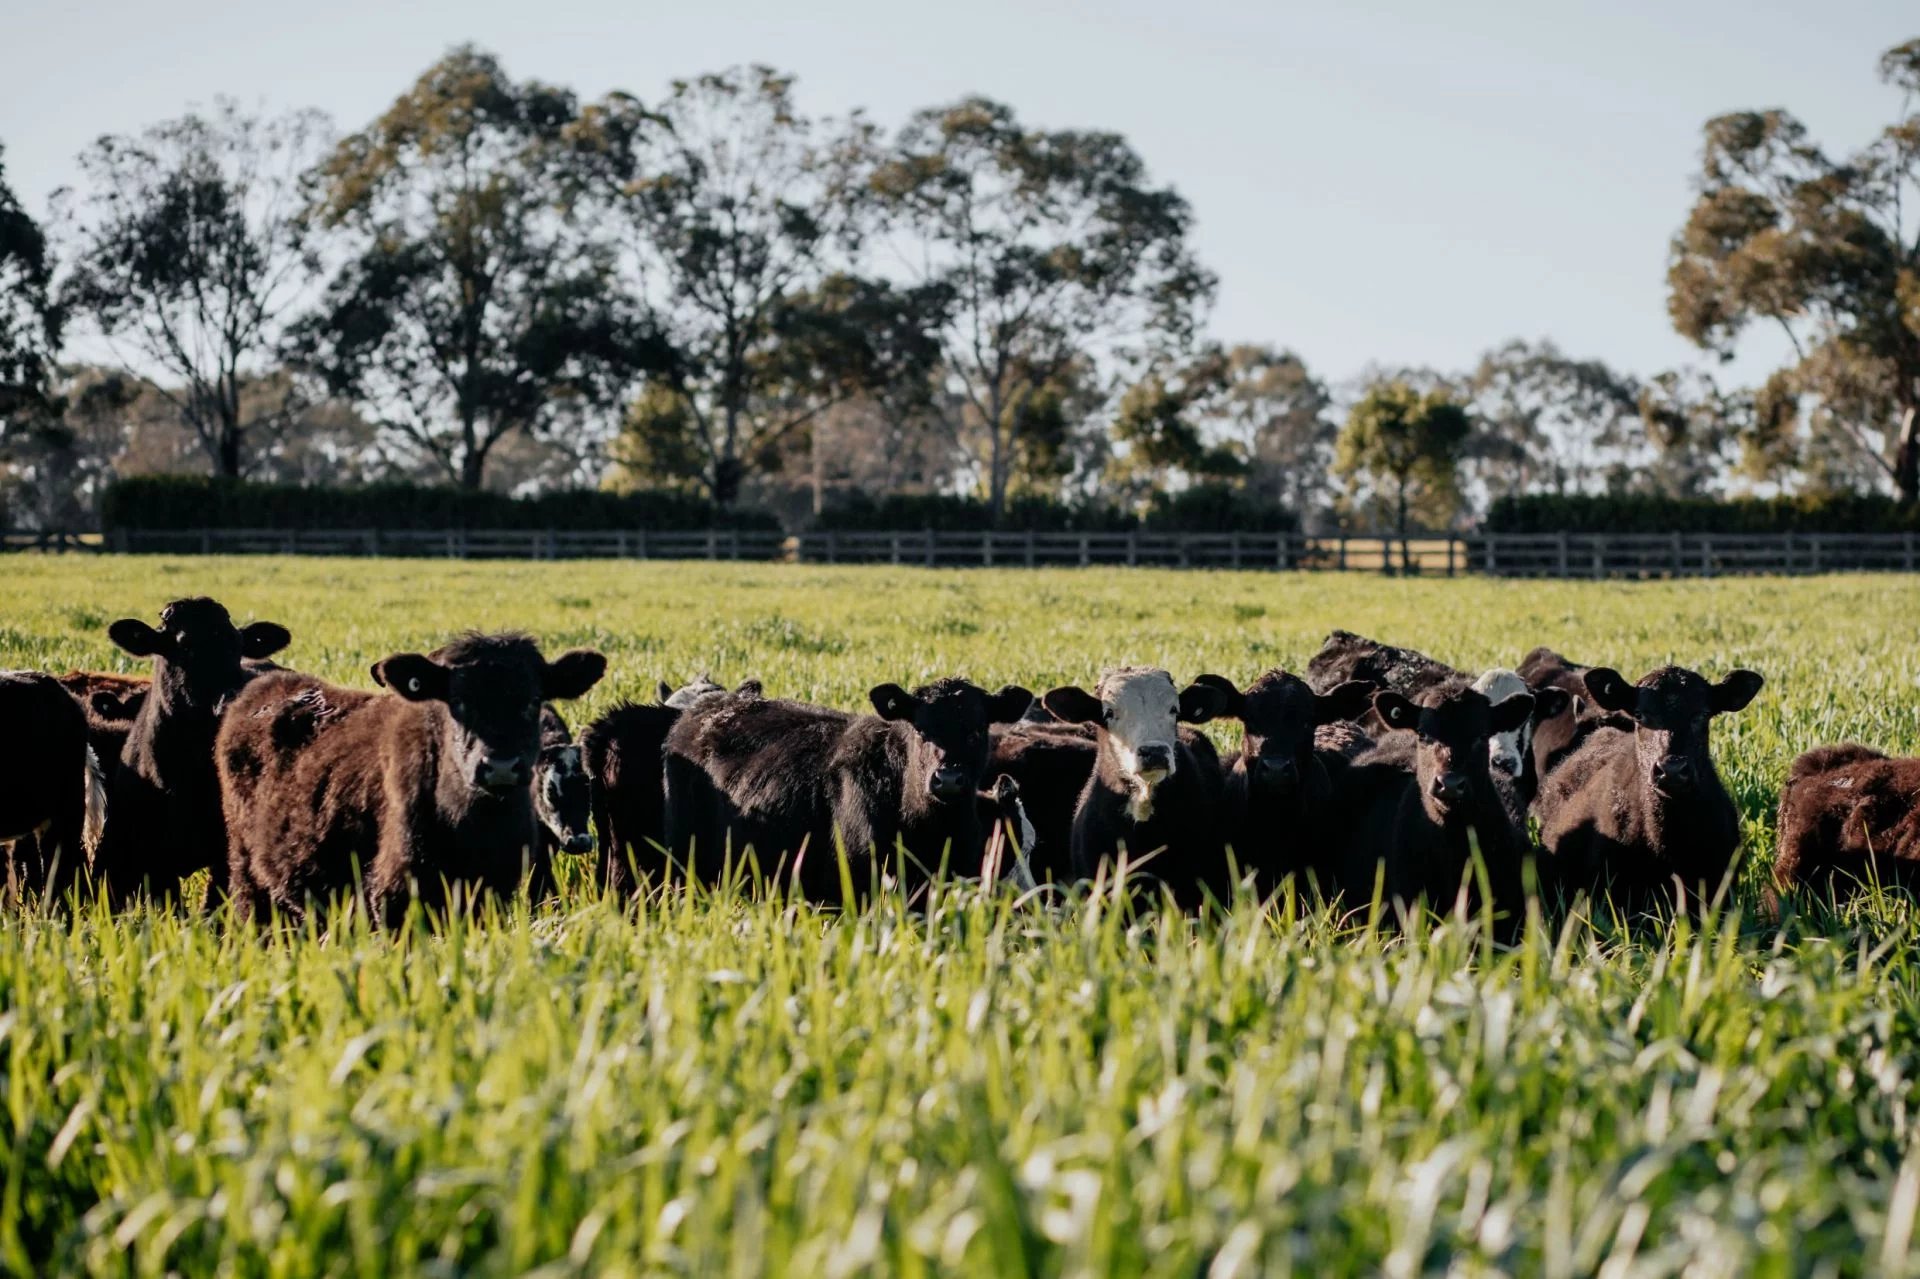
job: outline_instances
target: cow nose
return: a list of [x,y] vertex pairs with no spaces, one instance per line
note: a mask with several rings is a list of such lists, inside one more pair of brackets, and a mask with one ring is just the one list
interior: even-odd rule
[[521,757],[495,757],[489,756],[481,760],[475,767],[474,780],[476,784],[489,789],[503,790],[528,784],[530,777],[526,762]]
[[1662,789],[1677,792],[1689,790],[1693,783],[1693,773],[1691,763],[1686,757],[1668,756],[1657,762],[1653,768],[1653,782]]
[[1433,796],[1444,803],[1451,804],[1458,803],[1465,799],[1467,792],[1467,782],[1465,776],[1456,772],[1448,772],[1437,776],[1431,781],[1430,790]]
[[1262,756],[1257,760],[1256,767],[1258,779],[1271,786],[1284,787],[1292,786],[1298,779],[1298,769],[1294,759],[1286,757],[1272,757]]
[[572,854],[584,854],[593,851],[596,842],[594,836],[590,833],[579,833],[568,836],[563,846],[566,852]]
[[1166,744],[1148,744],[1139,748],[1138,755],[1139,767],[1142,772],[1156,772],[1167,773],[1172,771],[1173,750],[1171,746]]
[[935,770],[930,783],[930,790],[933,795],[943,800],[955,798],[969,789],[965,769],[949,766]]

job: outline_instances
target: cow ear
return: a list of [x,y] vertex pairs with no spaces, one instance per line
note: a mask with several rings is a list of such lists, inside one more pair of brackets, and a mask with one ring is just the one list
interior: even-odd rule
[[992,695],[989,701],[989,713],[988,718],[990,723],[1013,723],[1018,721],[1027,713],[1034,700],[1033,694],[1025,688],[1015,685],[1006,685]]
[[1076,686],[1067,686],[1051,690],[1042,697],[1042,704],[1055,718],[1068,723],[1101,723],[1104,719],[1104,708],[1099,699]]
[[1570,708],[1575,698],[1565,690],[1557,687],[1534,689],[1532,718],[1537,723],[1543,723],[1559,716]]
[[421,654],[407,653],[390,656],[375,664],[371,671],[374,681],[409,701],[445,700],[448,692],[448,672],[444,666]]
[[1372,700],[1375,688],[1366,681],[1345,681],[1326,694],[1315,696],[1315,725],[1357,720],[1364,715]]
[[606,670],[607,658],[595,650],[577,649],[568,651],[546,664],[542,676],[542,700],[566,700],[583,696],[601,679]]
[[88,697],[88,707],[93,717],[108,722],[126,722],[135,719],[140,701],[104,691],[96,691]]
[[111,624],[108,629],[109,638],[121,649],[136,657],[168,656],[173,650],[170,637],[138,619],[122,619]]
[[1372,708],[1390,729],[1413,729],[1418,721],[1419,709],[1410,699],[1399,693],[1389,690],[1378,690],[1372,696]]
[[1491,707],[1490,724],[1493,732],[1502,733],[1515,731],[1528,722],[1534,710],[1535,698],[1531,693],[1516,693]]
[[1231,701],[1218,683],[1208,682],[1207,677],[1201,676],[1179,694],[1178,720],[1191,724],[1204,724],[1227,713]]
[[763,697],[763,685],[760,679],[749,679],[741,682],[734,690],[735,695],[738,696],[757,699]]
[[1744,709],[1759,692],[1765,681],[1759,673],[1745,669],[1736,669],[1712,687],[1712,706],[1715,714],[1733,713]]
[[869,692],[870,701],[880,718],[892,722],[910,720],[920,704],[919,699],[895,683],[885,683],[874,687]]
[[664,705],[673,694],[674,690],[665,680],[659,680],[658,685],[657,701]]
[[[1215,689],[1220,697],[1220,705],[1213,715],[1220,717],[1240,719],[1245,713],[1245,696],[1229,678],[1211,673],[1205,673],[1194,677],[1193,686]],[[1183,694],[1183,707],[1186,700]]]
[[291,634],[284,626],[270,622],[255,622],[242,629],[241,634],[243,657],[250,659],[264,659],[284,649],[291,641]]
[[1626,682],[1619,672],[1610,668],[1600,667],[1588,671],[1584,681],[1589,694],[1595,704],[1602,709],[1613,712],[1631,712],[1636,706],[1636,690]]

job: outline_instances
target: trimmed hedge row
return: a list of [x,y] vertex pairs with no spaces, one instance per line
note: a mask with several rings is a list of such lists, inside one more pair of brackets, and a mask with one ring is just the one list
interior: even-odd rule
[[113,484],[102,496],[101,515],[103,528],[167,530],[214,528],[329,529],[544,529],[586,531],[633,529],[665,531],[715,528],[779,531],[780,523],[770,513],[754,510],[724,510],[685,494],[657,492],[617,494],[591,490],[564,491],[522,498],[499,494],[402,483],[382,483],[346,488],[253,483],[208,477],[167,475],[129,478]]
[[1124,532],[1135,530],[1166,532],[1281,532],[1298,528],[1297,518],[1286,508],[1252,499],[1237,491],[1217,486],[1196,486],[1176,495],[1159,497],[1143,517],[1100,503],[1073,505],[1043,498],[1012,498],[996,523],[986,501],[949,495],[891,495],[876,500],[861,493],[819,515],[812,527],[822,531],[983,531],[996,528],[1016,532]]
[[1492,533],[1899,533],[1920,531],[1920,506],[1903,506],[1890,498],[1872,495],[1838,494],[1764,499],[1680,499],[1649,496],[1574,496],[1536,495],[1498,498],[1491,506],[1482,528]]

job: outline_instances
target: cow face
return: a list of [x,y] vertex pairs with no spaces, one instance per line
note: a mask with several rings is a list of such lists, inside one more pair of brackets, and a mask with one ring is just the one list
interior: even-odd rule
[[590,786],[579,747],[571,742],[541,747],[534,772],[534,803],[537,817],[562,851],[575,854],[591,853],[596,843],[589,827],[591,803]]
[[910,692],[893,683],[881,684],[870,690],[869,698],[880,719],[909,726],[910,749],[904,786],[907,792],[919,792],[942,804],[973,804],[989,764],[989,724],[1017,722],[1032,702],[1031,692],[1011,684],[992,694],[963,679],[943,679]]
[[496,796],[528,789],[539,752],[542,702],[580,697],[598,681],[605,669],[605,656],[588,650],[573,650],[548,663],[531,640],[521,636],[469,635],[430,655],[396,654],[374,665],[373,679],[408,701],[439,704],[447,711],[442,740],[443,763],[472,786]]
[[1484,672],[1474,683],[1473,688],[1496,705],[1515,695],[1532,694],[1534,710],[1517,729],[1493,732],[1487,741],[1490,770],[1511,780],[1524,776],[1531,756],[1533,732],[1536,726],[1565,712],[1571,704],[1571,696],[1559,688],[1533,689],[1513,670],[1494,669]]
[[1122,779],[1137,796],[1148,795],[1177,768],[1178,722],[1202,723],[1221,714],[1228,703],[1224,689],[1232,685],[1220,677],[1204,677],[1177,693],[1171,675],[1162,669],[1131,667],[1105,672],[1094,695],[1072,686],[1051,690],[1043,699],[1048,710],[1064,722],[1096,724],[1105,750],[1109,752]]
[[1471,688],[1459,688],[1439,694],[1429,694],[1430,704],[1420,705],[1397,693],[1385,690],[1374,694],[1373,709],[1390,728],[1414,731],[1417,741],[1415,772],[1421,801],[1430,819],[1441,824],[1464,812],[1472,802],[1477,782],[1486,783],[1489,739],[1496,734],[1513,732],[1528,721],[1534,706],[1534,696],[1524,692],[1507,697],[1497,704]]
[[1241,720],[1243,725],[1242,766],[1249,786],[1277,796],[1297,791],[1312,761],[1316,728],[1365,714],[1374,688],[1363,681],[1349,681],[1320,696],[1303,680],[1278,668],[1264,673],[1242,693],[1221,676],[1201,675],[1195,682],[1217,688],[1225,701],[1217,715]]
[[270,622],[258,622],[236,629],[227,610],[216,601],[203,597],[173,601],[162,610],[158,629],[136,619],[122,619],[109,626],[109,635],[115,644],[133,656],[153,659],[155,684],[167,704],[214,708],[246,681],[243,660],[262,660],[283,649],[292,639],[286,628]]
[[[657,704],[676,710],[685,710],[707,696],[728,694],[729,690],[711,679],[710,675],[703,673],[692,681],[676,689],[663,680],[658,682]],[[737,695],[756,698],[762,695],[762,685],[758,679],[742,681],[733,691]]]
[[1630,686],[1616,670],[1600,667],[1586,673],[1585,684],[1595,703],[1603,709],[1625,716],[1634,723],[1636,753],[1643,776],[1656,793],[1670,797],[1691,795],[1712,774],[1708,729],[1713,716],[1739,711],[1748,705],[1763,685],[1763,677],[1751,670],[1735,670],[1715,685],[1688,669],[1670,666],[1657,669]]

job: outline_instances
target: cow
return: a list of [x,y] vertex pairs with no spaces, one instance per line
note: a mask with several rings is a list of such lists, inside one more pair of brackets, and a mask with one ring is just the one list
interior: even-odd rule
[[[594,826],[598,832],[600,853],[596,863],[598,881],[609,891],[629,894],[641,891],[648,882],[666,882],[673,868],[666,854],[664,751],[667,735],[683,710],[708,696],[726,695],[729,691],[705,674],[677,690],[661,680],[657,703],[622,702],[607,711],[582,730],[580,744],[592,796]],[[759,680],[748,680],[733,690],[735,695],[756,698],[763,694]]]
[[558,891],[553,871],[554,859],[559,854],[581,855],[593,852],[595,841],[591,825],[592,803],[590,782],[583,761],[583,752],[558,709],[546,702],[540,710],[540,746],[532,778],[535,811],[540,830],[539,849],[529,881],[528,896],[537,903],[551,899]]
[[1259,676],[1243,692],[1225,677],[1204,674],[1196,681],[1217,688],[1223,700],[1216,716],[1240,720],[1243,727],[1241,747],[1226,763],[1225,790],[1229,842],[1241,868],[1253,870],[1260,895],[1270,895],[1292,877],[1309,869],[1310,859],[1328,841],[1333,791],[1329,760],[1317,747],[1322,731],[1358,718],[1370,704],[1375,690],[1364,681],[1347,681],[1325,694],[1316,694],[1304,679],[1276,667]]
[[1512,731],[1533,713],[1533,696],[1522,691],[1495,703],[1476,689],[1450,685],[1428,689],[1413,699],[1388,689],[1373,693],[1373,708],[1391,730],[1376,746],[1337,771],[1334,802],[1343,829],[1325,845],[1330,856],[1315,867],[1321,884],[1352,906],[1370,901],[1378,883],[1385,901],[1402,911],[1422,902],[1429,908],[1443,911],[1467,888],[1469,899],[1477,896],[1467,878],[1472,852],[1477,846],[1503,933],[1510,935],[1523,915],[1524,867],[1531,844],[1493,785],[1487,743],[1495,734]]
[[[1569,701],[1564,693],[1533,688],[1515,671],[1493,667],[1474,677],[1411,649],[1389,646],[1345,630],[1333,630],[1307,667],[1307,680],[1316,692],[1327,693],[1341,680],[1355,680],[1414,699],[1431,690],[1470,687],[1497,702],[1527,690],[1534,693],[1534,712],[1527,722],[1489,738],[1488,747],[1493,776],[1517,821],[1523,824],[1543,773],[1534,759],[1532,745],[1536,732],[1565,711]],[[1365,714],[1366,725],[1377,734],[1390,729],[1372,712]]]
[[1737,669],[1716,684],[1681,666],[1664,666],[1631,685],[1617,672],[1605,667],[1586,671],[1583,682],[1590,700],[1605,713],[1624,717],[1633,728],[1599,727],[1546,776],[1536,807],[1553,876],[1563,888],[1607,895],[1625,915],[1637,915],[1681,904],[1698,905],[1716,891],[1731,871],[1740,841],[1739,816],[1715,769],[1708,746],[1711,719],[1745,709],[1764,684],[1761,674]]
[[1073,824],[1080,797],[1093,771],[1097,750],[1095,731],[1091,725],[1062,723],[1046,711],[1040,698],[1033,702],[1043,718],[1034,718],[1034,710],[1016,724],[992,726],[989,774],[1012,777],[1033,832],[1030,842],[1021,848],[1031,875],[1039,882],[1067,883],[1075,876],[1070,844]]
[[105,811],[105,781],[88,740],[86,717],[78,702],[52,677],[34,672],[0,672],[0,779],[0,845],[6,846],[6,895],[16,901],[62,891],[85,868],[99,839]]
[[900,885],[912,896],[942,864],[961,878],[980,875],[1000,803],[982,792],[989,766],[989,725],[1017,721],[1033,700],[1028,690],[1009,685],[992,694],[965,680],[948,678],[910,691],[888,682],[869,691],[873,715],[857,715],[789,700],[707,695],[682,711],[665,743],[667,848],[687,858],[690,874],[703,884],[723,882],[731,859],[750,853],[774,882],[788,881],[809,901],[825,905],[846,904],[837,847],[844,848],[856,901],[901,850]]
[[237,914],[258,919],[274,908],[294,919],[355,887],[358,875],[371,918],[385,927],[397,924],[415,897],[432,913],[445,908],[455,887],[478,895],[513,891],[538,857],[540,831],[531,782],[540,752],[542,703],[582,696],[603,676],[607,659],[595,650],[571,650],[549,662],[526,634],[469,632],[426,655],[399,652],[373,665],[372,678],[386,693],[344,688],[293,671],[260,676],[238,694],[221,724],[216,753],[230,839],[229,876]]
[[1632,721],[1624,716],[1610,714],[1593,704],[1586,690],[1585,677],[1594,668],[1571,660],[1544,645],[1528,652],[1515,672],[1539,696],[1563,693],[1569,700],[1550,714],[1537,714],[1532,743],[1535,776],[1542,778],[1578,749],[1592,733],[1605,726],[1631,732]]
[[1862,744],[1820,747],[1795,758],[1781,794],[1773,878],[1779,890],[1808,890],[1838,902],[1877,885],[1913,893],[1920,891],[1920,758],[1897,758]]
[[79,703],[86,718],[88,740],[105,775],[110,778],[117,766],[126,741],[150,691],[151,677],[98,672],[71,671],[57,678],[62,687]]
[[163,903],[175,900],[185,879],[201,870],[211,872],[204,904],[210,910],[225,897],[226,836],[213,744],[224,707],[253,675],[242,663],[269,657],[291,642],[289,631],[274,622],[258,621],[236,628],[226,608],[208,597],[174,600],[161,611],[159,629],[135,618],[120,619],[109,626],[109,636],[125,653],[152,661],[151,685],[133,718],[108,786],[107,823],[96,857],[95,876],[116,906],[144,891]]
[[1124,854],[1130,869],[1139,869],[1143,883],[1158,882],[1185,910],[1199,907],[1207,897],[1227,901],[1233,888],[1224,817],[1224,782],[1217,752],[1205,735],[1179,726],[1206,722],[1223,712],[1226,699],[1216,683],[1199,679],[1181,691],[1164,669],[1133,666],[1104,671],[1092,694],[1074,685],[1053,689],[1042,698],[1048,710],[1061,721],[1094,727],[1095,762],[1075,808],[1069,851],[1075,877],[1089,880],[1106,872]]

